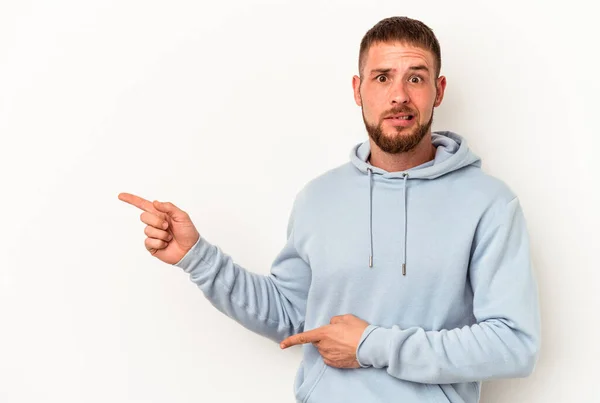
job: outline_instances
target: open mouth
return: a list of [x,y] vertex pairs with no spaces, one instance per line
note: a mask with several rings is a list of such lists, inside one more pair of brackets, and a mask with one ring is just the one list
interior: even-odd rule
[[389,116],[385,118],[389,125],[393,126],[397,128],[402,128],[409,127],[414,125],[416,120],[416,116],[409,113],[398,113]]
[[404,115],[396,115],[386,118],[388,119],[401,121],[399,120],[411,120],[415,117],[412,115],[406,115],[402,114]]

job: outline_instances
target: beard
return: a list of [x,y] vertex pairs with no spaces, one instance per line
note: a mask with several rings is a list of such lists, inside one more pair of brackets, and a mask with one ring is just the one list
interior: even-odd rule
[[[433,119],[433,107],[431,117],[428,122],[422,125],[418,121],[415,127],[410,129],[403,127],[394,127],[390,130],[395,130],[397,135],[385,135],[382,128],[383,118],[377,126],[368,123],[364,114],[364,108],[362,113],[364,123],[369,136],[382,151],[391,154],[405,153],[415,148],[421,141],[429,131],[431,127]],[[413,111],[404,109],[393,110],[386,114],[386,116],[399,113],[408,113],[413,115],[413,119],[417,118]]]

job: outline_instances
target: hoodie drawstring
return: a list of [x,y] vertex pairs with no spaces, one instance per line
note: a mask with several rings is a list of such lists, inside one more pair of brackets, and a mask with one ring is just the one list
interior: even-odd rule
[[406,276],[406,267],[407,245],[407,184],[408,174],[404,172],[403,176],[404,180],[403,192],[404,198],[404,254],[402,266],[402,274]]
[[369,264],[369,268],[373,268],[373,243],[372,220],[372,171],[369,167],[367,170],[368,171],[369,189],[369,220],[370,242],[370,247]]
[[[403,173],[404,184],[403,185],[404,211],[404,246],[402,268],[402,275],[406,275],[407,246],[407,183],[408,175],[407,173]],[[372,215],[373,211],[372,194],[372,172],[371,168],[367,168],[369,184],[369,224],[370,246],[369,264],[369,268],[373,268],[373,244]]]

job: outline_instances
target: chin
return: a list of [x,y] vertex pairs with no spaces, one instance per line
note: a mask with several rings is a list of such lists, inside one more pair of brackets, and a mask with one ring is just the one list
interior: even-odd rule
[[391,132],[387,132],[385,133],[385,137],[391,138],[404,137],[410,136],[415,134],[415,130],[411,129],[403,128],[400,130],[395,130]]

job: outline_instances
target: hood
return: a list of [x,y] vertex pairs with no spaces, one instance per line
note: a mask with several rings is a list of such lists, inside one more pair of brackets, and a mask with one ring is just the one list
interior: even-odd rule
[[438,177],[469,165],[481,166],[481,159],[470,150],[465,139],[458,134],[448,131],[432,132],[432,143],[436,148],[436,152],[434,160],[430,161],[406,171],[396,172],[388,172],[384,170],[373,166],[366,162],[370,154],[370,144],[368,140],[353,147],[350,157],[352,164],[363,173],[367,174],[370,168],[373,174],[381,174],[389,178],[397,177],[401,179],[406,172],[410,179],[434,179]]
[[369,221],[370,245],[369,268],[373,268],[374,264],[373,247],[372,214],[372,194],[373,190],[372,181],[372,175],[381,175],[386,178],[398,178],[403,181],[402,192],[404,203],[404,255],[402,265],[402,274],[406,275],[407,240],[408,236],[407,218],[408,214],[407,197],[407,181],[416,179],[427,180],[435,179],[449,173],[471,165],[481,167],[481,159],[470,150],[465,139],[458,134],[448,131],[432,132],[432,143],[436,148],[434,159],[418,166],[409,169],[405,171],[389,172],[374,166],[366,162],[370,155],[370,144],[368,140],[353,147],[350,156],[351,163],[361,172],[367,175],[369,198]]

